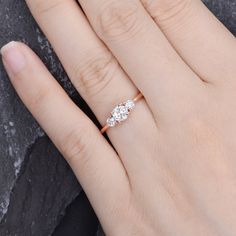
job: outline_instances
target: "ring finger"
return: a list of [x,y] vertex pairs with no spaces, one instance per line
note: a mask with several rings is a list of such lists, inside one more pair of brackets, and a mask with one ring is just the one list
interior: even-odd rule
[[[26,0],[34,16],[52,44],[56,52],[63,64],[72,82],[91,108],[95,113],[101,123],[104,124],[108,115],[113,107],[113,106],[136,96],[138,91],[132,82],[121,68],[116,60],[111,53],[97,37],[91,28],[86,18],[75,1],[71,0],[67,1],[41,0]],[[144,132],[152,134],[155,127],[155,123],[145,101],[140,101],[135,111],[135,118],[133,115],[130,120],[118,127],[109,131],[108,134],[113,144],[121,157],[132,156],[132,158],[121,158],[127,168],[130,168],[129,163],[139,163],[143,162],[130,160],[133,158],[140,160],[140,156],[133,153],[132,149],[125,150],[124,147],[131,145],[143,149],[142,140],[136,138],[138,135],[145,136]],[[130,128],[130,132],[126,131]]]

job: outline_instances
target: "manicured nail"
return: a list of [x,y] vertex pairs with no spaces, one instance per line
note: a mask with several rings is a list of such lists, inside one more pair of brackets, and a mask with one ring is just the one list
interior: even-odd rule
[[17,74],[18,73],[23,69],[26,63],[25,58],[19,47],[18,43],[13,41],[7,44],[1,48],[1,56],[2,54],[4,64],[6,68],[9,73]]

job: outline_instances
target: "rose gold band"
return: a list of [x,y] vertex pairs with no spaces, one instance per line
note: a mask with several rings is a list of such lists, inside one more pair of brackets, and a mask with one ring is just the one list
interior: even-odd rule
[[135,102],[137,102],[143,98],[143,94],[141,93],[140,93],[132,100]]
[[[119,104],[115,109],[119,106],[125,107],[127,103],[131,103],[131,105],[133,101],[133,106],[140,100],[143,98],[143,94],[141,93],[139,93],[133,100],[129,100],[125,103]],[[116,125],[112,125],[112,126],[108,124],[108,120],[107,123],[101,130],[102,135],[103,134],[110,128]],[[127,117],[123,120],[122,121],[123,121],[127,119],[128,115],[130,112],[134,107],[131,108],[131,107],[127,109],[127,115],[126,113]],[[116,120],[116,124],[121,123],[121,121],[117,121]],[[114,113],[114,110],[113,111]],[[112,118],[113,120],[113,117]]]
[[110,128],[107,123],[101,130],[101,133],[103,134]]

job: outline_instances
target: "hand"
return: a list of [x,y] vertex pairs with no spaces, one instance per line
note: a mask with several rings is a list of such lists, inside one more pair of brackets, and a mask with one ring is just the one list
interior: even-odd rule
[[21,43],[10,43],[2,49],[3,61],[10,78],[20,97],[68,161],[87,194],[107,234],[113,236],[128,235],[169,236],[212,235],[236,236],[236,92],[236,45],[234,36],[229,33],[204,6],[201,1],[181,0],[122,0],[118,1],[100,0],[79,0],[86,16],[74,0],[27,0],[28,5],[37,21],[51,42],[74,85],[93,110],[101,124],[105,124],[108,115],[115,105],[134,97],[141,91],[145,98],[139,101],[128,120],[106,131],[115,149],[114,150],[95,126],[70,99],[32,51]]

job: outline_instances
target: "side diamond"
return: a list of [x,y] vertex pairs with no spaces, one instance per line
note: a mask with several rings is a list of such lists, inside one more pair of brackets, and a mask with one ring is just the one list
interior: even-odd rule
[[132,100],[128,100],[125,104],[126,108],[129,110],[130,110],[134,109],[135,105],[135,102]]
[[109,117],[107,120],[107,125],[110,127],[114,127],[116,125],[116,121],[114,117]]

